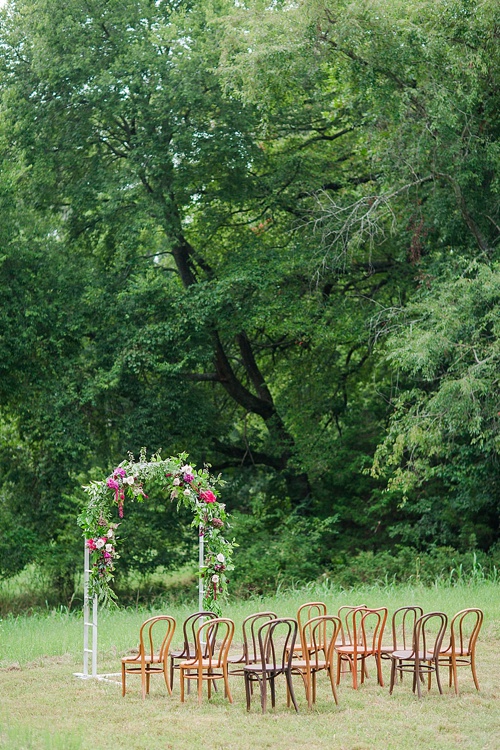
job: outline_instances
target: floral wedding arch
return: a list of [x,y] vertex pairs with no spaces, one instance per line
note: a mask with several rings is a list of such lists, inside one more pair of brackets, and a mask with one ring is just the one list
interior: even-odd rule
[[235,544],[226,540],[223,534],[228,525],[228,516],[223,503],[219,502],[217,495],[220,487],[224,484],[220,476],[211,475],[207,466],[197,470],[187,463],[188,454],[184,453],[163,460],[158,452],[147,460],[146,450],[142,448],[138,462],[131,453],[128,460],[121,463],[107,479],[93,482],[84,488],[88,498],[88,503],[78,518],[78,523],[84,532],[86,549],[89,555],[88,588],[86,595],[100,602],[106,603],[116,598],[111,586],[114,577],[115,563],[119,556],[117,549],[120,523],[125,514],[125,505],[128,500],[143,502],[148,497],[145,491],[149,483],[160,484],[170,495],[171,500],[190,509],[193,514],[192,525],[197,528],[200,539],[200,589],[203,593],[202,602],[205,609],[220,613],[220,603],[227,595],[227,582],[226,572],[232,569],[232,552]]

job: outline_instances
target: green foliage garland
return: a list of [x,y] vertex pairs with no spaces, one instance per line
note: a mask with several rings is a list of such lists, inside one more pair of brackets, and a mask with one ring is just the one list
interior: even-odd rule
[[233,569],[232,552],[235,545],[224,538],[222,531],[229,523],[224,504],[218,501],[216,488],[223,485],[220,475],[215,477],[210,474],[207,466],[197,471],[187,463],[188,454],[184,453],[168,459],[162,459],[159,453],[146,460],[146,452],[143,448],[137,462],[131,453],[128,460],[121,463],[106,480],[94,481],[84,488],[89,498],[87,506],[78,518],[78,523],[83,530],[91,560],[89,594],[97,595],[100,601],[106,603],[117,598],[111,587],[115,569],[115,561],[120,557],[116,550],[118,522],[113,520],[113,510],[116,503],[119,519],[124,517],[124,503],[127,498],[141,502],[148,497],[144,491],[144,486],[151,482],[161,483],[170,494],[171,501],[177,501],[177,507],[184,505],[193,511],[193,524],[205,538],[205,552],[204,567],[199,571],[204,580],[204,605],[207,609],[220,613],[220,602],[227,597],[227,583],[226,572]]

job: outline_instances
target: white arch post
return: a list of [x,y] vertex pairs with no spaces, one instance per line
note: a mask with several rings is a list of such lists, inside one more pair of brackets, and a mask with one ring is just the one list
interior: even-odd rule
[[[89,597],[90,557],[90,551],[85,540],[84,551],[84,602],[83,609],[84,627],[83,650],[83,672],[74,674],[77,678],[86,679],[96,679],[109,682],[118,682],[114,677],[119,677],[121,673],[105,674],[99,675],[97,671],[98,639],[98,599],[96,595]],[[204,565],[204,542],[203,527],[199,526],[199,566],[200,572]],[[203,611],[203,602],[204,592],[203,579],[200,574],[198,587],[199,599],[199,611]]]

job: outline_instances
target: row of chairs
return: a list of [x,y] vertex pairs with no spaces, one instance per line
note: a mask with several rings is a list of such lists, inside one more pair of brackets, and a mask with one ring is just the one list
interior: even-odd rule
[[[475,661],[475,646],[483,620],[482,610],[470,608],[457,613],[451,620],[449,645],[443,646],[448,619],[444,613],[435,612],[424,614],[420,606],[401,607],[392,615],[392,643],[386,645],[383,640],[387,618],[387,608],[369,608],[365,605],[340,607],[336,616],[327,614],[324,602],[310,602],[299,608],[296,618],[278,618],[275,612],[259,612],[246,618],[242,625],[243,651],[235,656],[230,653],[235,629],[233,621],[227,618],[218,618],[213,612],[197,612],[187,618],[183,625],[183,647],[178,650],[170,650],[176,624],[174,618],[166,615],[150,618],[141,627],[138,654],[122,658],[122,695],[126,693],[126,674],[140,674],[143,699],[149,692],[150,674],[163,673],[168,692],[172,694],[175,669],[180,671],[181,701],[185,700],[185,682],[196,681],[201,703],[203,682],[207,682],[209,699],[217,681],[223,680],[225,694],[232,703],[228,675],[244,676],[247,705],[249,710],[254,683],[259,685],[262,711],[266,711],[268,683],[271,691],[271,705],[275,706],[275,678],[284,674],[287,687],[287,703],[298,710],[292,683],[293,674],[302,676],[309,708],[316,701],[316,676],[321,671],[327,671],[335,702],[339,703],[336,688],[343,673],[351,672],[353,688],[358,688],[358,669],[362,683],[368,674],[366,660],[373,655],[375,659],[378,683],[383,686],[382,659],[391,661],[390,690],[392,694],[398,674],[401,680],[404,672],[413,672],[413,692],[421,696],[421,683],[427,674],[430,689],[431,675],[435,672],[438,689],[442,693],[439,666],[446,665],[449,670],[449,683],[458,695],[457,666],[471,665],[475,687],[479,689]],[[159,649],[155,650],[153,632],[163,627],[163,637]]]

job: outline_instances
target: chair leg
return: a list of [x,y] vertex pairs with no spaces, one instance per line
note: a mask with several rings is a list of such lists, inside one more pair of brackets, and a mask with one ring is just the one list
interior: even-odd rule
[[390,685],[389,694],[392,695],[393,690],[395,682],[396,674],[396,659],[392,658],[391,659],[391,668],[390,681]]
[[328,673],[332,689],[333,696],[335,701],[336,705],[338,705],[338,697],[335,685],[335,681],[332,670],[332,666],[331,664],[329,668],[328,666]]
[[170,658],[170,687],[171,689],[170,694],[172,694],[172,692],[174,681],[174,659],[171,655]]
[[382,687],[384,687],[384,684],[382,670],[382,660],[380,654],[375,654],[375,656],[377,667],[377,674],[378,684]]
[[184,702],[184,687],[185,689],[184,681],[185,677],[184,673],[184,669],[181,665],[180,670],[180,696],[181,702]]
[[[437,658],[435,661],[435,668],[436,680],[438,688],[440,694],[443,694],[440,678],[439,669],[439,661]],[[429,672],[429,681],[430,683],[430,678],[431,672]]]
[[292,701],[293,704],[296,712],[298,712],[298,707],[295,696],[293,688],[292,680],[292,676],[290,672],[286,671],[285,674],[287,683],[290,693]]
[[264,675],[260,683],[261,699],[261,703],[262,713],[265,714],[267,710],[267,681]]
[[251,701],[250,680],[249,676],[245,671],[244,675],[245,689],[246,697],[247,711],[250,711]]
[[475,654],[474,650],[471,654],[471,663],[470,661],[471,666],[472,674],[475,686],[478,691],[480,690],[476,671],[475,658]]
[[276,693],[275,692],[275,677],[272,673],[270,679],[271,703],[273,709],[275,706]]
[[[198,670],[197,680],[198,692],[198,702],[201,707],[202,701],[202,688],[203,684],[202,671]],[[208,683],[210,687],[210,679]]]
[[123,662],[121,666],[122,674],[122,697],[125,696],[126,692],[126,674],[125,665]]
[[168,664],[166,660],[163,663],[163,668],[164,678],[167,689],[168,692],[171,697],[172,695],[172,687],[170,683],[169,677]]
[[226,665],[224,668],[223,666],[223,673],[225,689],[225,693],[227,697],[227,698],[232,705],[233,701],[233,700],[231,692],[229,686],[228,673],[228,669]]

